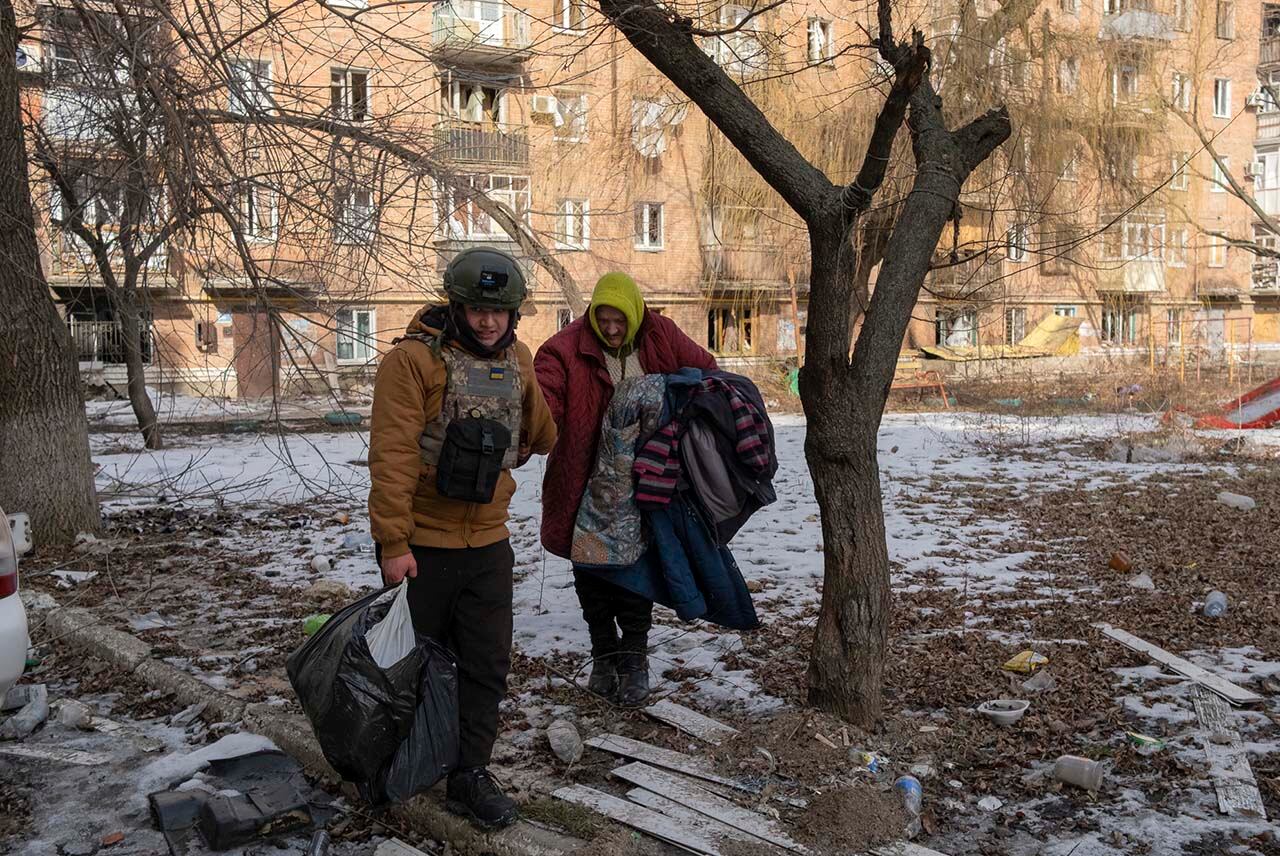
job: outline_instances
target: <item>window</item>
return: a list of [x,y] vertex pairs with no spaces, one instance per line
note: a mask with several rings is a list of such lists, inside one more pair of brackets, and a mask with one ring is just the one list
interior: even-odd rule
[[229,62],[229,111],[234,114],[243,116],[255,112],[270,110],[273,106],[272,81],[272,64],[268,61],[245,59],[237,59]]
[[1077,92],[1079,84],[1079,57],[1071,56],[1059,59],[1057,86],[1057,92],[1066,95],[1072,95]]
[[1110,302],[1103,307],[1101,337],[1102,341],[1112,344],[1123,345],[1130,345],[1137,342],[1139,316],[1137,306],[1131,302],[1125,301]]
[[1166,311],[1167,343],[1170,345],[1182,345],[1183,310],[1179,309],[1169,309]]
[[375,232],[375,213],[371,190],[367,188],[348,187],[337,190],[335,200],[335,214],[334,225],[336,242],[342,244],[368,244],[372,242]]
[[832,25],[831,21],[815,18],[811,18],[808,22],[808,58],[811,63],[830,63],[834,57]]
[[936,335],[938,345],[950,347],[970,347],[978,345],[978,335],[977,314],[974,309],[953,311],[939,310],[936,320]]
[[587,8],[585,0],[556,0],[555,25],[562,29],[569,30],[582,30],[586,28]]
[[1235,27],[1234,4],[1231,0],[1218,0],[1216,7],[1216,34],[1219,39],[1232,40],[1235,36]]
[[1006,237],[1008,260],[1015,262],[1021,262],[1025,260],[1027,255],[1027,228],[1025,224],[1015,223],[1010,228]]
[[1189,32],[1191,28],[1191,16],[1195,0],[1174,0],[1174,26],[1176,30],[1183,32]]
[[1226,267],[1227,261],[1227,244],[1223,240],[1215,238],[1210,245],[1209,259],[1208,263],[1209,267],[1218,268],[1222,268]]
[[1005,345],[1018,345],[1026,336],[1026,308],[1007,308],[1004,313],[1005,329]]
[[1132,65],[1121,65],[1112,70],[1112,96],[1114,104],[1120,104],[1136,98],[1138,94],[1139,79],[1137,67]]
[[719,9],[718,22],[720,29],[728,31],[725,35],[712,37],[704,41],[703,49],[730,74],[742,76],[767,67],[767,56],[756,32],[756,24],[759,19],[746,7],[726,4]]
[[570,325],[574,319],[572,310],[565,308],[557,309],[556,322],[556,328],[557,332],[564,329]]
[[1166,249],[1167,262],[1170,267],[1179,268],[1185,267],[1187,263],[1189,240],[1188,228],[1184,227],[1175,228]]
[[80,65],[80,61],[73,49],[67,44],[55,42],[49,44],[46,50],[46,70],[52,83],[73,83],[79,81],[83,76],[83,70]]
[[366,363],[372,360],[376,353],[373,336],[375,312],[371,309],[349,309],[338,311],[336,315],[337,339],[337,358],[339,362],[352,363]]
[[[452,189],[443,186],[437,193],[437,216],[442,231],[451,239],[471,240],[493,238],[506,238],[506,233],[496,223],[469,198],[458,199]],[[496,175],[459,176],[459,180],[484,193],[488,198],[505,205],[525,224],[529,223],[530,197],[529,178],[524,176]]]
[[268,189],[257,185],[251,185],[241,191],[240,209],[243,237],[248,241],[267,242],[273,241],[277,238],[278,214],[275,194]]
[[369,118],[369,84],[367,71],[347,68],[333,68],[331,72],[331,109],[335,117],[352,122],[363,122]]
[[1173,72],[1171,99],[1174,107],[1184,112],[1190,111],[1191,107],[1192,84],[1189,76],[1180,72]]
[[1272,71],[1265,80],[1260,80],[1258,92],[1259,99],[1258,112],[1264,114],[1280,112],[1280,108],[1273,93],[1280,85],[1280,72]]
[[1186,191],[1189,186],[1189,179],[1187,169],[1187,164],[1190,156],[1185,152],[1177,152],[1172,157],[1172,161],[1171,165],[1172,171],[1169,186],[1171,190],[1180,191]]
[[1073,305],[1059,305],[1054,307],[1053,314],[1058,317],[1068,317],[1073,318],[1077,316],[1077,307]]
[[1232,106],[1231,99],[1231,79],[1216,78],[1214,84],[1213,115],[1217,118],[1230,118]]
[[1120,13],[1122,10],[1122,5],[1121,0],[1103,0],[1103,11],[1105,15],[1112,15]]
[[719,354],[750,354],[753,350],[753,327],[752,310],[748,307],[711,308],[708,313],[708,348],[713,352]]
[[1226,171],[1229,169],[1229,158],[1225,156],[1219,156],[1213,163],[1211,192],[1216,193],[1226,193],[1229,188],[1229,183]]
[[554,125],[554,137],[556,141],[576,143],[586,141],[588,134],[588,110],[587,95],[579,93],[556,92],[555,97],[555,112],[552,118]]
[[444,113],[451,118],[470,123],[491,125],[501,127],[507,124],[507,90],[493,86],[487,86],[480,83],[446,78],[441,85],[441,100]]
[[323,5],[334,7],[358,9],[363,9],[367,8],[368,0],[322,0]]
[[1079,154],[1078,149],[1073,148],[1065,158],[1062,163],[1059,174],[1059,178],[1064,181],[1077,181],[1079,172]]
[[1060,11],[1065,14],[1074,15],[1078,15],[1079,11],[1079,4],[1078,0],[1059,0]]
[[659,250],[663,248],[664,234],[664,207],[662,203],[643,202],[637,205],[635,211],[636,249]]
[[557,245],[562,249],[581,250],[589,248],[590,227],[589,220],[589,202],[585,200],[563,200],[560,205],[560,217],[561,223]]

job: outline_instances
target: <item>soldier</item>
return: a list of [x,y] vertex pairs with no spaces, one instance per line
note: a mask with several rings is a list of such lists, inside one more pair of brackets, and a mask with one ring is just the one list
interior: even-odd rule
[[448,304],[423,308],[381,362],[375,385],[369,459],[371,482],[369,510],[384,582],[394,585],[408,578],[408,597],[415,629],[449,647],[458,663],[460,722],[459,760],[447,783],[447,808],[487,830],[508,825],[519,816],[515,802],[506,796],[487,769],[497,732],[499,703],[505,694],[512,638],[513,554],[506,525],[515,483],[510,472],[534,454],[547,454],[556,440],[556,428],[535,377],[530,350],[516,339],[517,311],[527,295],[524,276],[513,257],[486,247],[459,252],[443,275]]

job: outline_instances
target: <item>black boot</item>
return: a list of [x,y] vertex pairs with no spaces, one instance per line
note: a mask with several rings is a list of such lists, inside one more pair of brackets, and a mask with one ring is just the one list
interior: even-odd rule
[[450,812],[468,819],[475,825],[483,830],[495,830],[509,825],[519,818],[517,804],[502,792],[493,776],[485,768],[475,767],[452,771],[447,780],[446,807]]
[[616,644],[606,647],[592,646],[592,663],[588,686],[589,691],[608,700],[614,700],[618,691],[618,656]]
[[647,654],[643,652],[637,653],[630,652],[623,654],[619,670],[619,684],[618,703],[625,707],[637,707],[644,703],[650,693],[649,672]]

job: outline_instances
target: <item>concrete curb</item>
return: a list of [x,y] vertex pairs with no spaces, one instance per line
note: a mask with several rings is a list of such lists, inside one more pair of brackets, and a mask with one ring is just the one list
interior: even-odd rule
[[[341,778],[327,763],[305,716],[283,713],[268,704],[247,703],[215,689],[182,670],[153,658],[151,646],[137,638],[105,625],[101,619],[84,609],[55,607],[44,612],[46,636],[54,642],[67,643],[130,673],[151,689],[174,694],[180,704],[208,703],[201,717],[210,722],[241,722],[246,729],[267,738],[311,772],[341,782]],[[444,810],[438,795],[433,792],[392,808],[389,813],[423,835],[447,843],[458,856],[568,856],[586,843],[523,821],[489,836]]]

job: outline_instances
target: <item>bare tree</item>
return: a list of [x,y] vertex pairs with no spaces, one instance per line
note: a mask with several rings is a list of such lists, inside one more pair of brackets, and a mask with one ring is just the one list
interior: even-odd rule
[[[35,536],[40,543],[69,542],[80,532],[96,530],[99,521],[83,400],[67,333],[59,317],[40,265],[28,180],[27,162],[19,106],[19,86],[15,64],[7,61],[0,64],[0,220],[0,255],[5,260],[0,273],[0,402],[0,505],[10,512],[25,510],[33,516]],[[6,58],[17,55],[18,34],[14,9],[9,0],[0,0],[0,49]]]
[[[872,724],[881,714],[883,672],[890,604],[889,571],[876,445],[877,433],[904,333],[942,231],[954,215],[963,181],[1010,135],[1009,120],[1003,109],[988,112],[953,132],[946,127],[941,100],[928,77],[931,57],[920,32],[901,42],[894,37],[889,0],[879,0],[879,32],[873,43],[882,59],[893,66],[893,82],[876,120],[861,169],[852,183],[838,186],[798,153],[724,70],[694,40],[708,32],[650,0],[601,0],[600,8],[631,44],[696,104],[807,225],[811,258],[810,322],[800,392],[809,424],[805,448],[823,520],[825,575],[822,605],[809,668],[810,703],[857,723]],[[918,169],[887,245],[884,262],[851,358],[849,307],[856,266],[849,238],[883,181],[894,138],[906,120]]]

